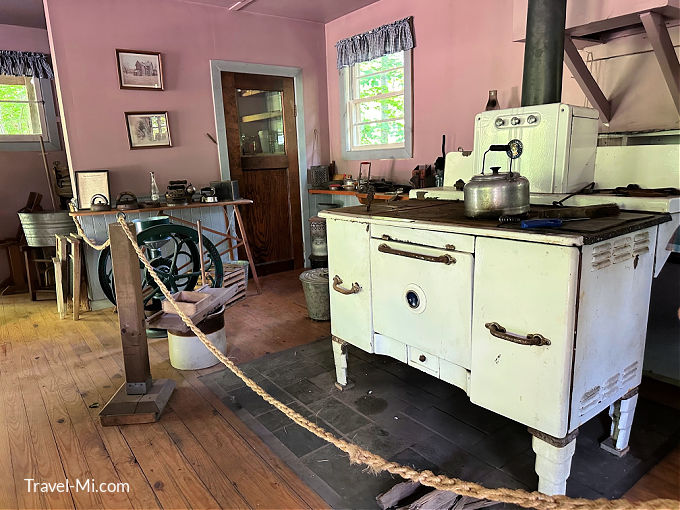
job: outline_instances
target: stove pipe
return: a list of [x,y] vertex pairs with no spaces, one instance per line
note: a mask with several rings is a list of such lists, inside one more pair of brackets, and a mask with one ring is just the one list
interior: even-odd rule
[[566,0],[528,0],[528,6],[522,89],[522,106],[556,103],[561,101],[566,10]]

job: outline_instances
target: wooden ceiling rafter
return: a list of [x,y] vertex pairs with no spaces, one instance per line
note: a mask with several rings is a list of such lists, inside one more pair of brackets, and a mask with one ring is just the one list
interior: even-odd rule
[[663,16],[655,12],[647,12],[640,15],[640,19],[642,23],[650,43],[653,49],[670,93],[675,103],[676,110],[680,113],[680,64]]
[[567,34],[565,38],[564,49],[565,62],[567,66],[591,104],[599,111],[601,120],[608,123],[611,120],[612,114],[611,104],[601,89],[579,53],[570,35]]

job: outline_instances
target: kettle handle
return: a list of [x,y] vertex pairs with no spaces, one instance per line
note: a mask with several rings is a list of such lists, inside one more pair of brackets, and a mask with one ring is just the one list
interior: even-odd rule
[[507,153],[510,149],[510,146],[506,144],[507,145],[496,144],[492,144],[484,153],[483,155],[482,170],[481,174],[484,175],[485,165],[485,158],[488,152],[503,152]]

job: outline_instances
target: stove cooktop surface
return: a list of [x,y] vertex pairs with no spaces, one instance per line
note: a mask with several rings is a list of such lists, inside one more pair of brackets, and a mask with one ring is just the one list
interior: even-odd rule
[[[635,211],[643,211],[673,213],[680,213],[680,194],[668,193],[663,193],[656,190],[644,190],[645,196],[626,187],[606,190],[595,190],[595,192],[570,196],[566,194],[555,194],[531,193],[531,203],[538,205],[550,205],[555,201],[564,200],[564,205],[571,206],[583,206],[607,203],[616,203],[621,209]],[[464,195],[463,191],[450,186],[446,187],[427,188],[410,190],[409,197],[415,200],[420,193],[425,199],[456,200],[463,200]],[[660,190],[672,190],[679,191],[674,188],[664,188]]]
[[[368,212],[365,205],[332,210],[331,214],[338,213],[374,218],[408,220],[412,222],[422,222],[487,229],[514,231],[520,231],[527,234],[561,234],[582,236],[585,244],[590,244],[638,230],[650,227],[670,220],[670,215],[661,213],[621,211],[618,215],[564,222],[562,227],[522,229],[519,222],[501,222],[497,219],[474,219],[466,217],[464,213],[464,204],[462,200],[412,200],[388,203],[373,203]],[[557,209],[561,211],[572,210],[576,208],[567,206],[559,208],[551,205],[532,204],[526,219],[550,216],[550,211]]]

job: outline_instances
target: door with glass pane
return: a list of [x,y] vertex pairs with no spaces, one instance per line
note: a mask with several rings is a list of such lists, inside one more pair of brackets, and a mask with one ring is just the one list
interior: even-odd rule
[[302,239],[296,128],[293,78],[223,72],[222,77],[223,97],[231,178],[238,180],[241,195],[254,201],[253,206],[241,208],[248,237],[258,274],[266,274],[304,267]]

